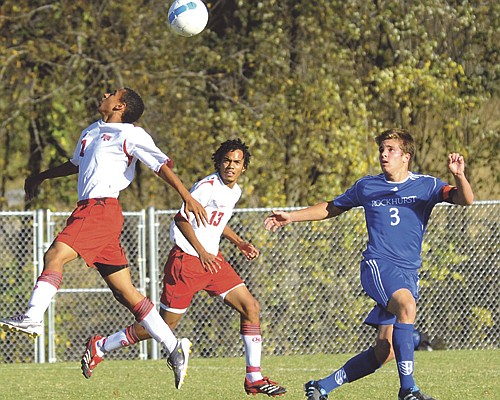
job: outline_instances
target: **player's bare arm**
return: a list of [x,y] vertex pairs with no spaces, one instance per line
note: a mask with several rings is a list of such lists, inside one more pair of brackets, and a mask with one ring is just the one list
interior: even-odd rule
[[209,272],[213,274],[218,272],[221,269],[220,258],[206,251],[205,249],[196,236],[196,235],[190,222],[185,219],[179,212],[174,218],[175,223],[181,232],[197,252],[201,263],[204,269]]
[[451,197],[452,203],[465,206],[473,204],[474,196],[473,191],[465,175],[465,162],[464,157],[457,153],[450,153],[448,156],[448,165],[449,171],[453,174],[455,181],[455,185],[457,190],[452,192]]
[[231,243],[235,244],[238,248],[245,256],[249,260],[253,260],[259,257],[260,251],[251,243],[242,239],[227,225],[226,225],[223,232],[223,236],[228,239]]
[[25,181],[24,190],[25,188],[26,200],[28,201],[32,200],[36,195],[37,189],[40,184],[45,180],[50,179],[72,175],[78,173],[79,168],[69,161],[58,166],[51,168],[36,175],[32,175],[28,177]]
[[184,212],[189,216],[191,211],[195,216],[198,226],[204,225],[205,227],[208,220],[207,214],[205,209],[199,202],[194,199],[190,193],[185,187],[181,181],[175,173],[168,166],[163,164],[158,172],[158,176],[161,178],[176,190],[184,201],[185,207]]
[[290,212],[278,211],[273,211],[271,215],[266,218],[264,223],[266,230],[270,230],[274,232],[279,228],[287,225],[293,222],[318,221],[334,217],[341,214],[344,211],[335,206],[332,201],[328,202],[323,202],[303,209]]

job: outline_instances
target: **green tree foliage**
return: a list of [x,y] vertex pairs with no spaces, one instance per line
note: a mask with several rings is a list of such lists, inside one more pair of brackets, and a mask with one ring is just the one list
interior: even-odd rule
[[[213,169],[210,155],[221,141],[231,137],[240,137],[251,146],[254,158],[243,184],[246,192],[242,205],[253,206],[303,205],[330,198],[352,184],[359,175],[379,172],[373,136],[387,127],[402,126],[410,129],[418,140],[418,150],[413,169],[448,178],[444,155],[453,150],[464,152],[478,199],[498,197],[499,103],[499,64],[498,55],[500,8],[498,2],[346,0],[264,0],[256,2],[237,0],[206,1],[210,11],[209,27],[200,35],[188,39],[174,35],[167,27],[168,1],[49,1],[5,0],[0,7],[0,113],[0,199],[2,208],[23,207],[8,203],[7,193],[22,188],[25,176],[63,162],[71,155],[80,131],[96,118],[97,101],[105,91],[126,85],[138,90],[144,98],[148,109],[139,123],[151,133],[161,148],[174,159],[175,169],[187,186]],[[151,205],[166,208],[178,208],[179,197],[146,169],[141,167],[132,186],[121,195],[124,208],[135,209]],[[72,207],[76,199],[75,178],[66,178],[44,183],[36,201],[26,207]]]

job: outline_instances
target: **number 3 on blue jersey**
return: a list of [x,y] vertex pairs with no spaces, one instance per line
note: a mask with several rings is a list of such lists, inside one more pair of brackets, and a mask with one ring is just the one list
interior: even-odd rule
[[400,222],[399,212],[398,208],[394,207],[393,207],[389,209],[390,213],[391,222],[391,226],[395,226],[399,224]]

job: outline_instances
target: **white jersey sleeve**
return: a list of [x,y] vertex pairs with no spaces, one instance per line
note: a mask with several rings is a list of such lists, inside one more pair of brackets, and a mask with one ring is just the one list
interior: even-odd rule
[[127,123],[106,123],[100,120],[83,130],[73,156],[70,160],[74,165],[79,166],[78,185],[78,194],[79,200],[102,197],[118,197],[120,191],[128,187],[134,178],[136,161],[139,160],[157,173],[163,163],[170,163],[170,159],[157,147],[149,134],[141,128]]
[[161,166],[170,162],[170,158],[157,147],[152,138],[143,128],[135,127],[133,134],[127,135],[124,144],[124,151],[130,156],[138,159],[154,172],[158,172]]

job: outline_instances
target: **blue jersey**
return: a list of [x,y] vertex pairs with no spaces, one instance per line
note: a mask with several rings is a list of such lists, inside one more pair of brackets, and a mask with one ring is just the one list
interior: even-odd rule
[[343,210],[361,206],[365,209],[365,219],[369,238],[367,248],[363,253],[365,259],[381,258],[386,259],[403,268],[416,269],[421,266],[421,250],[423,238],[430,214],[436,204],[445,200],[443,193],[449,193],[444,188],[451,188],[448,184],[432,176],[416,174],[410,172],[408,178],[402,182],[391,182],[386,180],[383,174],[363,177],[344,193],[334,199],[334,205]]

